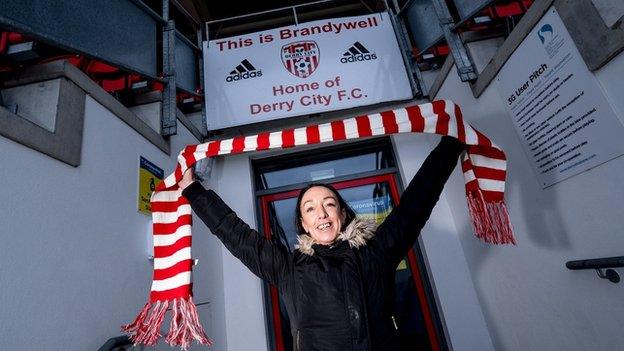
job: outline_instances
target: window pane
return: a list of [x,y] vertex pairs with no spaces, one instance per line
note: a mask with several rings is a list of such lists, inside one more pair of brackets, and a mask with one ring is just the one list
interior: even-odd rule
[[294,168],[268,172],[264,173],[267,188],[273,188],[293,184],[297,182],[319,181],[336,177],[378,169],[375,164],[376,154],[367,154],[336,160],[317,163]]
[[395,167],[391,146],[387,140],[382,142],[378,141],[373,144],[368,143],[353,150],[345,151],[338,147],[319,149],[314,152],[299,153],[285,156],[280,159],[260,160],[255,161],[257,189],[268,189],[307,182],[327,182],[333,178]]
[[269,211],[271,223],[271,232],[273,240],[278,242],[287,248],[289,252],[294,251],[294,245],[296,244],[297,230],[295,226],[295,210],[297,198],[289,198],[289,199],[274,201],[269,204]]

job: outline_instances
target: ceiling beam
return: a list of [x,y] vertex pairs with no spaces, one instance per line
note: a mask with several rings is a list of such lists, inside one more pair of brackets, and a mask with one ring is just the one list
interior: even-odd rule
[[198,13],[199,16],[202,23],[213,20],[214,19],[211,12],[208,7],[205,0],[190,0],[193,4]]
[[[285,15],[268,19],[255,21],[246,21],[245,23],[226,26],[227,20],[220,23],[223,26],[215,33],[220,37],[225,37],[245,32],[253,32],[255,29],[276,26],[274,27],[290,24],[294,24],[294,19],[292,15]],[[350,12],[357,10],[363,10],[368,11],[367,7],[362,5],[362,3],[356,3],[352,4],[344,5],[296,14],[299,22],[313,20],[321,18],[325,18],[341,14],[341,13]]]
[[170,0],[171,4],[173,4],[175,8],[183,14],[186,18],[190,20],[195,28],[199,28],[201,23],[203,22],[200,17],[198,13],[192,0]]

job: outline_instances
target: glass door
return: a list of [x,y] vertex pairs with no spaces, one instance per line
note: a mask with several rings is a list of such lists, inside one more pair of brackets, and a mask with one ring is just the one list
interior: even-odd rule
[[[439,338],[423,280],[420,272],[424,272],[420,266],[414,250],[410,249],[408,254],[396,269],[396,290],[395,311],[393,319],[398,332],[403,350],[441,350]],[[340,193],[359,216],[371,218],[381,223],[399,201],[399,194],[395,173],[389,173],[340,181],[330,182]],[[260,204],[264,236],[292,252],[296,242],[295,209],[299,188],[260,196]],[[276,351],[292,351],[293,347],[290,333],[288,316],[275,286],[268,285],[268,295],[274,344]]]

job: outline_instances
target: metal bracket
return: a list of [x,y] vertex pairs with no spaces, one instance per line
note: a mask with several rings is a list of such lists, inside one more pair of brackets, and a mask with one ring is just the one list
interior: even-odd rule
[[[206,108],[205,101],[206,101],[204,81],[204,65],[203,61],[204,59],[203,52],[202,33],[201,29],[197,29],[197,46],[201,49],[198,60],[199,84],[201,88],[202,97],[204,99],[201,104],[202,125],[200,131],[204,139],[206,138],[208,133],[207,128]],[[208,33],[205,34],[208,36]],[[205,39],[208,41],[208,38]]]
[[432,0],[434,8],[439,20],[440,25],[443,31],[446,41],[450,48],[451,53],[455,61],[461,81],[464,82],[476,80],[478,76],[477,71],[462,41],[458,34],[453,30],[455,23],[444,0]]
[[449,17],[445,17],[443,18],[439,17],[439,22],[444,25],[454,25],[455,23],[453,19],[454,18]]
[[163,29],[162,39],[163,77],[165,83],[162,100],[161,131],[161,136],[169,136],[177,134],[177,118],[175,70],[175,22],[169,18],[169,0],[163,0],[162,5],[163,17],[167,22]]
[[607,279],[611,282],[616,284],[620,282],[620,277],[618,273],[613,269],[607,269],[605,270],[597,268],[595,270],[598,276],[603,279]]
[[609,280],[613,283],[620,283],[620,277],[618,272],[611,268],[624,267],[624,256],[618,256],[616,257],[611,257],[592,259],[570,261],[566,262],[566,267],[571,270],[594,269],[600,278]]
[[163,30],[163,78],[165,81],[165,85],[163,93],[161,127],[161,134],[164,136],[176,135],[177,131],[176,102],[175,64],[175,25],[173,20],[169,20],[166,26]]
[[2,94],[1,90],[0,93],[0,107],[4,107],[5,108],[14,114],[17,114],[18,108],[18,104],[5,104]]

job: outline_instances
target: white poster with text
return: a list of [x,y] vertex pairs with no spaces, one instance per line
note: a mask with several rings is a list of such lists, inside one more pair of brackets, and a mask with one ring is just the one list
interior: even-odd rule
[[212,130],[282,118],[367,105],[388,101],[412,99],[412,92],[406,70],[390,19],[385,12],[365,16],[349,17],[316,21],[233,37],[203,42],[206,112],[208,128]]
[[499,91],[510,114],[525,151],[532,164],[542,187],[547,187],[607,161],[624,153],[624,127],[618,119],[593,74],[589,71],[556,10],[551,8],[515,51],[498,74]]

